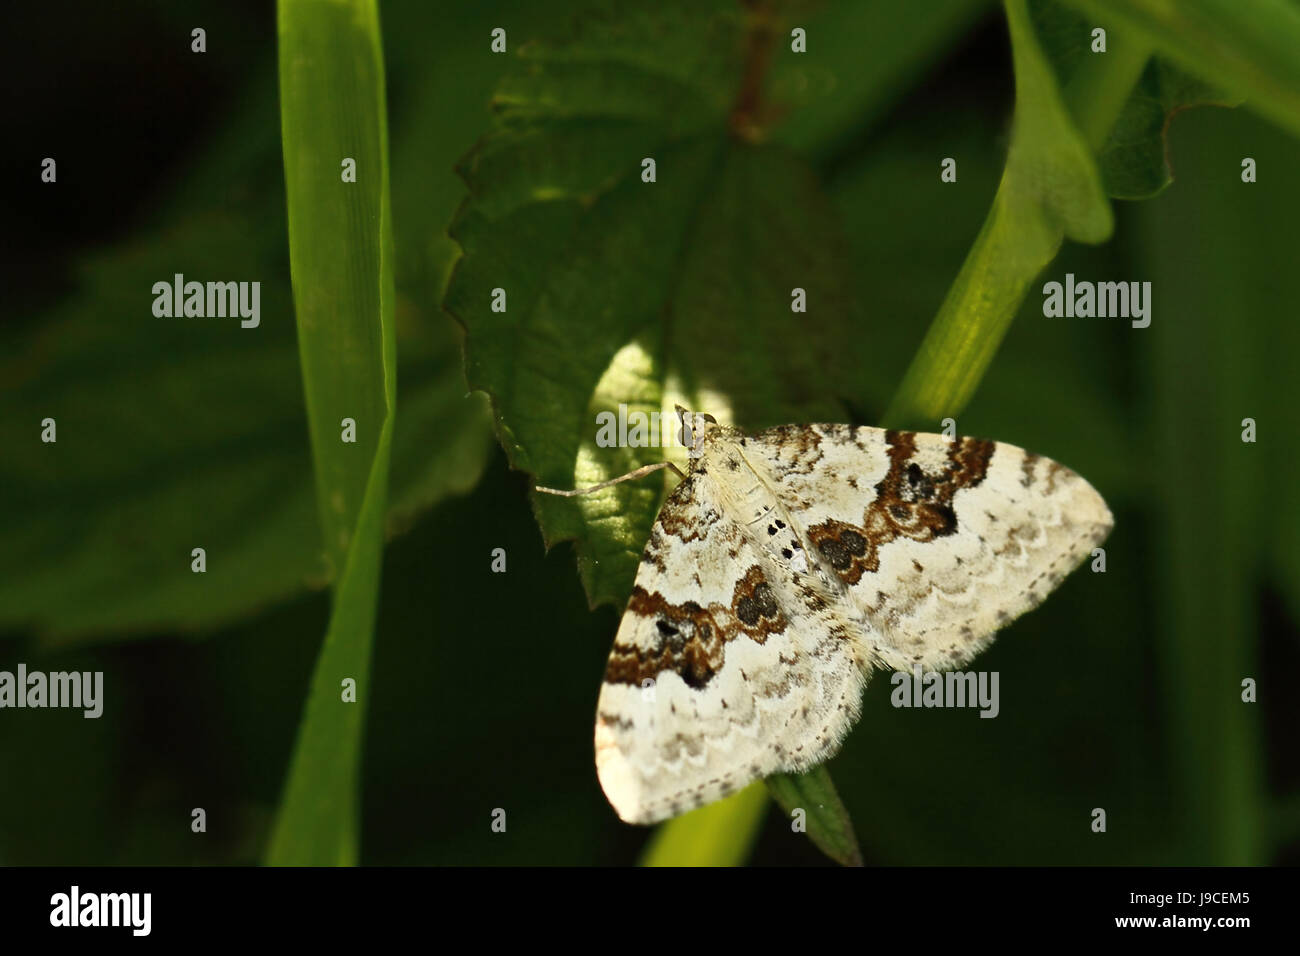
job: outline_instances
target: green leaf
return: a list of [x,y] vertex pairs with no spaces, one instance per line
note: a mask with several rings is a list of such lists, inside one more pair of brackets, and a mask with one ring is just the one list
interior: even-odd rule
[[1156,195],[1173,182],[1174,176],[1168,153],[1167,134],[1169,124],[1177,112],[1199,105],[1235,106],[1241,101],[1209,86],[1162,60],[1153,59],[1148,65],[1101,152],[1099,160],[1108,195],[1121,199],[1147,199]]
[[[382,554],[396,387],[393,251],[383,61],[376,1],[321,3],[314,0],[281,0],[278,13],[283,151],[288,199],[290,252],[302,367],[312,440],[318,502],[327,555],[341,568],[329,628],[317,663],[267,858],[272,865],[350,865],[357,861],[358,772]],[[341,182],[341,157],[356,159],[356,183]],[[340,422],[355,421],[355,442],[341,441]],[[344,699],[343,684],[351,680],[356,691],[352,703]]]
[[[732,3],[669,3],[648,12],[627,4],[616,17],[587,19],[569,43],[531,44],[497,96],[501,124],[461,164],[471,195],[451,229],[464,251],[448,289],[445,305],[466,326],[467,377],[492,397],[498,433],[513,466],[531,473],[539,484],[563,488],[593,484],[666,457],[683,460],[680,447],[602,448],[597,443],[597,414],[619,410],[662,414],[661,435],[674,433],[676,403],[749,427],[845,417],[831,383],[849,378],[836,345],[855,330],[855,308],[833,217],[809,169],[783,149],[755,144],[731,132],[751,125],[746,77],[763,62],[773,34],[766,22],[748,23]],[[535,497],[534,507],[548,545],[575,540],[590,603],[624,603],[666,484],[643,480],[580,498]],[[791,312],[792,288],[805,289],[810,314]],[[657,182],[642,182],[642,159],[655,159]],[[493,311],[494,289],[506,294],[505,311]]]
[[[1172,182],[1173,177],[1167,154],[1167,130],[1175,113],[1199,105],[1236,106],[1240,100],[1193,77],[1161,58],[1150,59],[1099,151],[1098,162],[1108,196],[1125,199],[1150,199]],[[1096,97],[1095,76],[1114,75],[1107,53],[1092,52],[1092,29],[1108,27],[1055,0],[1034,0],[1029,7],[1034,28],[1068,101],[1080,95]],[[1076,92],[1075,82],[1083,88]]]
[[782,774],[766,778],[767,786],[773,797],[789,815],[800,809],[805,812],[808,836],[825,854],[845,866],[862,866],[863,860],[851,819],[835,788],[825,764],[801,774]]
[[1067,0],[1072,5],[1097,20],[1113,23],[1134,39],[1149,45],[1188,73],[1244,99],[1246,106],[1294,134],[1300,134],[1300,56],[1300,6],[1285,0]]
[[650,867],[667,866],[741,866],[747,859],[768,805],[768,796],[763,786],[757,782],[729,797],[683,815],[656,830],[643,855],[641,865]]
[[1008,160],[990,213],[884,418],[891,424],[933,423],[956,414],[969,400],[1036,276],[1055,256],[1065,238],[1096,244],[1108,239],[1114,222],[1085,130],[1093,137],[1104,136],[1119,112],[1146,59],[1145,51],[1124,45],[1119,37],[1112,37],[1110,58],[1104,71],[1090,71],[1086,82],[1073,87],[1080,113],[1067,109],[1050,65],[1034,33],[1025,0],[1005,0],[1016,75],[1016,107]]

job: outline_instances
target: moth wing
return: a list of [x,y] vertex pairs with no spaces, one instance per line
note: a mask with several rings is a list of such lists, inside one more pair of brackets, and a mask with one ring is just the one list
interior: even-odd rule
[[629,823],[651,823],[719,799],[768,774],[811,767],[831,754],[857,715],[863,681],[833,607],[792,585],[788,570],[773,562],[726,509],[725,497],[707,475],[691,474],[668,497],[655,524],[613,646],[599,698],[595,735],[596,767],[603,790],[620,817]]
[[747,438],[745,456],[767,469],[776,497],[791,516],[822,576],[840,587],[867,624],[863,633],[879,661],[897,670],[960,667],[990,642],[997,630],[1040,603],[1108,534],[1114,521],[1104,501],[1090,484],[1066,467],[1011,445],[969,438],[950,439],[940,435],[840,425],[778,427]]

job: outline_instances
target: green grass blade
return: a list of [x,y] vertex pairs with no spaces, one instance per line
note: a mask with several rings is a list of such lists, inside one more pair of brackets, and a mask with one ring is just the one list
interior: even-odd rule
[[657,829],[640,861],[642,866],[740,866],[747,860],[768,806],[768,792],[761,783],[756,782],[733,796],[678,817]]
[[[347,865],[357,862],[357,794],[361,744],[380,571],[395,396],[394,285],[383,62],[376,0],[281,0],[278,16],[283,144],[289,216],[290,257],[303,375],[313,447],[318,501],[327,554],[339,569],[330,624],[315,670],[267,860],[271,864]],[[348,417],[356,422],[356,442],[343,442],[341,422]],[[342,181],[343,159],[356,160],[356,182]],[[348,677],[356,682],[356,703],[344,702],[342,684]]]

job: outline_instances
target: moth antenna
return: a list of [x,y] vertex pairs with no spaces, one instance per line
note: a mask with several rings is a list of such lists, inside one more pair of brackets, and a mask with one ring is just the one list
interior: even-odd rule
[[668,468],[675,472],[679,477],[685,479],[685,475],[676,465],[669,461],[663,461],[642,467],[616,478],[583,489],[567,490],[559,490],[540,486],[536,486],[536,491],[559,496],[570,497],[592,493],[625,481],[638,479],[663,468]]

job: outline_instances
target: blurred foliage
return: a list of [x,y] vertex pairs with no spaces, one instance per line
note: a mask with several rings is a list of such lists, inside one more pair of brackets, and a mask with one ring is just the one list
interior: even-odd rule
[[[399,363],[389,530],[406,530],[386,548],[362,766],[362,863],[631,863],[649,834],[620,824],[600,794],[591,759],[592,707],[618,613],[588,607],[567,546],[544,556],[524,479],[488,450],[488,421],[457,367],[458,331],[437,309],[457,248],[444,231],[465,191],[452,167],[481,134],[457,228],[468,254],[457,283],[471,280],[476,240],[535,269],[533,283],[561,293],[550,354],[565,363],[627,335],[632,310],[661,303],[667,252],[683,249],[701,322],[665,357],[682,364],[687,398],[712,374],[746,426],[825,413],[876,424],[987,220],[1013,139],[1012,62],[1005,19],[994,5],[950,3],[915,30],[907,4],[830,2],[795,13],[810,26],[807,59],[773,55],[766,142],[733,146],[716,124],[729,118],[683,56],[671,61],[547,3],[474,3],[452,17],[415,1],[382,4],[389,98]],[[104,670],[107,704],[97,722],[68,711],[0,711],[0,749],[13,771],[0,777],[0,863],[250,863],[262,857],[328,611],[302,395],[293,335],[271,18],[251,3],[211,5],[208,54],[184,55],[197,14],[162,2],[132,6],[84,37],[33,11],[19,67],[73,59],[80,43],[154,51],[101,69],[72,70],[19,117],[33,156],[59,141],[60,184],[33,184],[11,214],[50,208],[34,234],[46,254],[5,263],[9,297],[0,370],[1,667]],[[1173,183],[1143,204],[1114,203],[1114,239],[1100,247],[1065,243],[1041,277],[1152,281],[1155,312],[1149,330],[1108,319],[1044,319],[1033,286],[959,423],[960,432],[1006,440],[1061,460],[1093,481],[1117,514],[1104,575],[1075,574],[1043,607],[1008,628],[977,666],[1002,673],[999,719],[953,710],[894,710],[883,678],[869,685],[860,722],[831,768],[868,863],[1220,863],[1300,860],[1300,767],[1290,742],[1300,711],[1276,677],[1300,666],[1300,500],[1287,480],[1298,399],[1293,291],[1300,145],[1251,111],[1178,112],[1167,132]],[[513,462],[574,483],[627,466],[604,457],[574,469],[604,365],[578,395],[557,371],[562,415],[514,398],[522,425],[504,437]],[[261,279],[263,319],[256,333],[216,321],[154,319],[149,287],[178,271],[199,279]],[[782,289],[801,260],[831,289],[791,326],[751,302],[740,315],[728,297]],[[826,862],[773,808],[754,843],[753,862]],[[729,157],[690,247],[653,239],[686,234],[673,178],[706,185],[708,160]],[[592,233],[643,187],[666,205],[619,247]],[[124,120],[80,141],[54,122],[64,101],[79,96]],[[178,139],[153,158],[131,144],[141,129],[176,130],[165,86],[194,89]],[[659,407],[665,372],[628,362],[612,393]],[[662,489],[642,488],[603,517],[646,527]],[[664,39],[718,69],[737,60],[698,45],[726,34],[677,31]],[[575,31],[617,55],[596,63],[544,53]],[[587,263],[521,227],[565,221]],[[755,367],[805,369],[764,392],[734,384]],[[1278,82],[1240,89],[1231,70],[1206,80],[1257,107]],[[628,184],[597,178],[613,155],[600,136],[632,152]],[[491,269],[449,299],[486,308]],[[684,141],[673,154],[647,145],[666,116]],[[513,329],[498,327],[485,361],[507,367]],[[622,113],[592,119],[591,74]],[[593,519],[540,514],[552,539]],[[210,540],[208,575],[189,575],[189,547]],[[642,155],[666,156],[655,185],[639,183]],[[1137,91],[1157,100],[1171,90],[1147,67]],[[1260,680],[1260,704],[1240,704],[1242,677]],[[38,442],[44,416],[59,418],[59,444]],[[491,55],[489,32],[507,28],[511,54]],[[824,371],[798,356],[813,345],[833,353]],[[190,808],[208,810],[209,834],[190,833]],[[939,161],[958,158],[958,183],[940,183]],[[1090,833],[1090,812],[1107,808],[1109,833]],[[1258,420],[1259,443],[1240,442],[1242,418]],[[1245,156],[1258,162],[1259,182],[1240,181]],[[489,572],[495,547],[508,553],[506,574]],[[768,249],[769,277],[743,263]],[[567,157],[567,165],[514,162],[524,156]],[[508,811],[507,833],[489,829],[496,807]],[[684,108],[671,110],[663,90],[676,84]],[[559,115],[586,88],[585,112]],[[510,322],[528,310],[511,289]],[[1296,50],[1260,62],[1295,66]],[[529,193],[546,176],[557,194]]]

